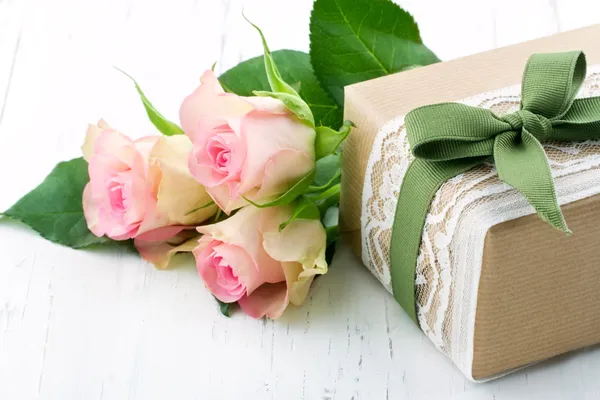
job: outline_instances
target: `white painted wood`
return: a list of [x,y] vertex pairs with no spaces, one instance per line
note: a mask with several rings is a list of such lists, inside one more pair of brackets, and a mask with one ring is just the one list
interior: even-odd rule
[[8,85],[11,80],[11,76],[14,70],[16,57],[20,46],[20,38],[22,30],[23,10],[23,2],[19,3],[11,1],[0,2],[0,93],[3,94],[0,98],[0,123],[4,113],[4,107],[7,94],[10,91]]
[[[0,399],[523,399],[600,399],[600,347],[584,350],[535,366],[485,385],[468,383],[443,355],[439,354],[348,249],[341,248],[329,274],[317,281],[305,306],[289,310],[280,321],[256,321],[239,314],[228,320],[220,315],[212,298],[203,287],[189,258],[180,257],[177,266],[168,271],[157,271],[131,253],[106,251],[75,251],[49,243],[17,223],[0,222]],[[152,132],[131,83],[111,67],[116,65],[134,75],[159,109],[175,120],[180,100],[193,89],[201,72],[216,60],[219,72],[260,53],[259,39],[241,17],[241,10],[264,29],[272,48],[307,49],[311,0],[181,0],[165,2],[156,0],[4,0],[0,2],[0,164],[0,209],[5,209],[41,180],[57,161],[78,156],[86,124],[101,117],[135,137]],[[568,0],[475,1],[412,0],[399,2],[417,17],[424,40],[442,59],[450,59],[600,21],[598,1]]]

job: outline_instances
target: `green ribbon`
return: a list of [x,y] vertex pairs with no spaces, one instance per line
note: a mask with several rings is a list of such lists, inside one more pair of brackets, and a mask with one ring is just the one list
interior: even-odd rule
[[456,103],[444,103],[420,107],[407,114],[405,118],[406,133],[415,159],[408,168],[401,187],[394,220],[390,248],[392,285],[395,298],[415,322],[417,322],[415,302],[415,271],[424,223],[433,196],[445,181],[484,162],[494,161],[500,179],[522,193],[542,219],[558,230],[570,233],[558,203],[550,166],[541,143],[547,141],[574,141],[600,138],[600,97],[574,99],[586,77],[586,64],[584,52],[535,54],[530,57],[523,75],[520,111],[500,117],[488,110]]

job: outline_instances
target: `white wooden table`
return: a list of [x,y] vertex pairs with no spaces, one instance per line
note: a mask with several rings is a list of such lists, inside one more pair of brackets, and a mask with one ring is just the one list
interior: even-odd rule
[[[214,301],[201,282],[190,259],[180,259],[179,265],[168,271],[158,271],[132,254],[109,251],[75,251],[47,242],[20,224],[0,221],[0,399],[405,399],[600,399],[600,348],[596,347],[550,361],[487,384],[468,383],[404,315],[399,306],[347,249],[342,248],[328,275],[317,281],[305,306],[289,310],[280,321],[255,321],[239,313],[228,319],[220,315]],[[4,210],[41,181],[57,161],[77,157],[87,123],[102,118],[134,137],[153,132],[130,82],[111,67],[116,65],[135,76],[157,107],[175,120],[181,99],[194,88],[201,72],[216,60],[218,73],[262,51],[258,37],[241,18],[241,9],[266,32],[271,47],[307,50],[310,0],[1,0],[0,5],[0,209]],[[408,0],[400,2],[417,17],[425,42],[444,60],[600,22],[598,0],[552,0],[443,1]]]

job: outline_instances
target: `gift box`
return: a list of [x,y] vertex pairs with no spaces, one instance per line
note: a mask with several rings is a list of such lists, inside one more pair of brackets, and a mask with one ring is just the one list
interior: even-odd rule
[[[543,144],[554,182],[558,202],[572,235],[558,231],[541,219],[523,194],[501,180],[493,162],[484,162],[445,181],[437,190],[428,207],[423,228],[415,233],[420,236],[413,281],[415,319],[422,331],[470,379],[477,381],[490,379],[563,353],[600,342],[600,172],[600,139],[581,141],[548,141]],[[341,234],[386,289],[396,296],[390,254],[399,243],[390,244],[401,185],[414,158],[406,132],[405,115],[416,107],[444,102],[456,102],[490,110],[499,117],[518,111],[521,106],[521,82],[526,64],[532,54],[583,50],[587,59],[587,75],[576,97],[581,98],[600,96],[600,64],[599,25],[399,73],[349,86],[345,90],[345,118],[357,124],[344,146],[341,209]]]

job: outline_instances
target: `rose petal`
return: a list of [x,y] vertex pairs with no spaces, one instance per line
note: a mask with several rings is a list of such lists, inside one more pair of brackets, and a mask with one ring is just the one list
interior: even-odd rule
[[[155,202],[149,192],[146,177],[143,171],[132,170],[117,174],[122,184],[122,195],[126,204],[123,222],[126,225],[140,225],[145,218],[148,210],[155,207]],[[157,226],[148,227],[147,229],[152,229]]]
[[[233,197],[229,185],[225,184],[210,188],[206,188],[207,193],[208,193],[216,204],[228,215],[233,211],[244,206],[249,203],[241,196]],[[246,193],[246,197],[252,200],[256,195],[258,191],[257,189],[254,189]]]
[[[295,150],[299,152],[308,154],[311,158],[311,162],[304,165],[308,171],[314,167],[314,152],[315,130],[300,122],[296,117],[288,115],[280,115],[257,111],[252,111],[245,116],[242,121],[242,137],[246,144],[246,159],[241,178],[242,185],[239,189],[240,193],[244,193],[252,188],[262,186],[266,165],[276,154],[283,150]],[[278,177],[287,183],[298,178],[296,168],[288,174],[283,170]]]
[[214,247],[215,253],[222,257],[225,262],[236,272],[239,280],[243,283],[246,289],[248,295],[265,282],[261,278],[257,266],[247,252],[241,247],[234,245],[226,244],[222,243]]
[[299,262],[306,270],[315,268],[323,275],[327,270],[327,264],[325,260],[326,240],[326,231],[319,220],[296,219],[287,225],[283,230],[279,231],[280,223],[287,221],[292,214],[292,207],[288,206],[268,207],[261,216],[260,229],[263,236],[263,243],[265,251],[274,259],[283,262]]
[[199,275],[200,275],[209,291],[219,300],[228,303],[236,302],[244,293],[231,293],[230,291],[218,284],[218,272],[214,265],[215,259],[215,253],[214,251],[215,247],[221,245],[222,243],[204,235],[199,241],[197,247],[193,250]]
[[167,226],[144,232],[135,238],[141,242],[164,242],[179,234],[181,232],[185,230],[191,230],[195,228],[187,226]]
[[224,93],[217,79],[212,71],[208,70],[204,74],[201,79],[201,85],[190,95],[183,102],[180,109],[180,121],[183,129],[193,142],[196,140],[197,123],[202,116],[208,116],[223,119],[240,117],[252,110],[252,106],[248,103],[238,96]]
[[83,155],[84,159],[89,162],[91,158],[94,153],[94,149],[95,143],[100,134],[104,130],[111,130],[110,126],[103,120],[101,118],[97,125],[90,124],[88,127],[84,143],[81,148]]
[[282,101],[271,97],[253,96],[251,97],[243,97],[245,101],[251,104],[253,108],[259,111],[263,111],[274,114],[287,114],[291,115],[291,113]]
[[[149,162],[150,156],[158,142],[162,140],[168,138],[163,136],[146,136],[148,137],[143,137],[139,139],[135,140],[135,147],[138,151],[140,155],[141,155],[145,165]],[[178,135],[172,137],[179,138],[183,136]]]
[[137,236],[147,233],[162,227],[168,227],[170,224],[169,220],[167,216],[158,211],[157,206],[155,202],[148,202],[146,205],[146,212],[137,232],[136,235]]
[[265,316],[275,319],[280,317],[290,303],[298,306],[302,305],[306,298],[315,275],[318,274],[317,270],[304,271],[300,263],[292,262],[284,262],[282,265],[286,280],[285,285],[283,283],[271,284],[264,284],[250,295],[243,297],[237,301],[243,311],[250,316],[256,318],[261,318]]
[[283,282],[272,284],[264,284],[252,293],[252,295],[243,297],[238,300],[240,307],[246,314],[254,318],[260,318],[267,316],[273,319],[277,319],[281,316],[288,304],[286,284]]
[[[236,134],[227,125],[222,128],[216,128],[208,132],[202,132],[194,144],[188,158],[188,167],[191,173],[197,181],[207,187],[214,187],[226,183],[230,186],[238,183],[245,158],[245,149],[243,144]],[[214,149],[218,147],[229,151],[230,162],[225,171],[219,168],[214,159],[213,154],[209,154],[210,149]]]
[[99,237],[103,236],[106,233],[102,227],[100,223],[99,210],[99,204],[98,200],[93,197],[91,183],[88,183],[85,187],[83,192],[82,201],[83,208],[84,214],[88,227],[93,234]]
[[216,206],[207,207],[191,213],[189,212],[211,202],[211,198],[203,187],[192,176],[187,167],[186,159],[192,147],[191,143],[188,138],[182,135],[167,137],[161,137],[154,147],[150,156],[152,162],[157,163],[161,176],[157,196],[157,206],[158,212],[166,216],[170,224],[183,225],[197,225],[212,216],[218,210]]
[[271,157],[265,166],[263,180],[259,190],[251,200],[259,204],[264,203],[284,193],[292,187],[309,173],[314,167],[314,162],[313,158],[310,154],[293,150],[281,150]]
[[255,207],[248,206],[241,209],[235,214],[227,219],[215,224],[200,226],[197,229],[199,232],[210,236],[216,240],[237,245],[245,244],[244,248],[248,248],[250,253],[255,253],[257,249],[261,246],[262,239],[258,230],[258,226],[261,210]]
[[297,306],[302,305],[307,297],[310,288],[315,276],[324,273],[323,271],[316,268],[305,270],[303,270],[301,263],[291,262],[283,262],[282,265],[288,281],[288,294],[289,302]]
[[214,239],[229,244],[238,246],[244,249],[252,259],[259,269],[259,274],[264,282],[274,283],[279,282],[284,280],[284,275],[280,263],[272,259],[263,249],[262,236],[259,231],[259,224],[261,209],[251,206],[246,206],[237,211],[234,215],[223,221],[215,224],[197,227],[197,231],[209,235]]
[[[110,162],[114,165],[114,170],[122,170],[130,168],[143,167],[143,160],[135,147],[135,143],[131,139],[120,132],[115,130],[104,130],[95,138],[94,144],[93,155],[101,157],[103,161]],[[122,165],[119,168],[118,164]]]
[[186,241],[184,241],[178,245],[172,245],[165,242],[147,241],[141,240],[137,237],[134,241],[134,244],[141,257],[145,260],[153,264],[156,268],[161,269],[167,268],[173,256],[180,252],[191,252],[198,246],[198,237],[194,237]]
[[205,188],[189,175],[189,172],[183,172],[172,165],[165,163],[161,163],[160,168],[162,172],[162,177],[157,198],[158,200],[157,206],[159,211],[168,217],[170,223],[188,225],[196,225],[206,220],[215,214],[218,208],[216,205],[204,207],[212,201]]

